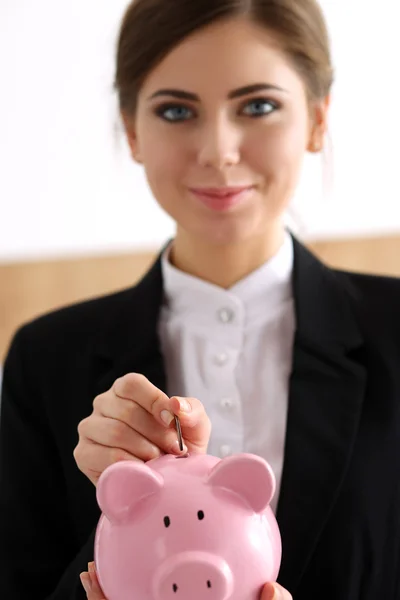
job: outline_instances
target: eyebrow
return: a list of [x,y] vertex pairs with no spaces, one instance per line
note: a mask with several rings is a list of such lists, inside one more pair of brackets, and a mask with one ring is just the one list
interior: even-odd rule
[[[288,91],[278,86],[265,83],[258,83],[250,85],[231,91],[228,95],[229,100],[237,98],[257,92],[264,91],[269,91],[273,90],[288,93]],[[200,102],[200,97],[196,94],[176,89],[161,89],[150,96],[147,100],[151,100],[157,97],[164,96],[170,96],[179,99],[192,101],[196,102]]]

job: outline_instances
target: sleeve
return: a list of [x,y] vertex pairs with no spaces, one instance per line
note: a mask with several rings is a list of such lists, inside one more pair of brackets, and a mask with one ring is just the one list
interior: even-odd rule
[[8,600],[84,600],[86,596],[80,582],[79,574],[87,569],[87,563],[93,560],[95,529],[91,534],[83,548],[77,548],[72,532],[66,499],[66,488],[55,442],[51,433],[41,401],[38,379],[34,375],[33,363],[40,363],[28,343],[26,328],[21,328],[13,339],[4,365],[0,412],[0,598]]

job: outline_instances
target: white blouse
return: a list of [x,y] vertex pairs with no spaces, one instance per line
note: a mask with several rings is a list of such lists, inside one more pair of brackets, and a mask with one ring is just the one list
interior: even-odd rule
[[159,329],[167,377],[167,394],[196,397],[203,403],[212,423],[212,432],[208,452],[215,456],[224,457],[234,453],[247,452],[256,454],[266,459],[275,473],[277,489],[270,507],[276,512],[279,495],[283,464],[287,414],[289,377],[291,372],[295,322],[294,302],[292,289],[293,249],[292,239],[287,232],[283,245],[273,258],[228,290],[223,289],[182,272],[170,264],[168,247],[162,257],[165,302],[161,312]]

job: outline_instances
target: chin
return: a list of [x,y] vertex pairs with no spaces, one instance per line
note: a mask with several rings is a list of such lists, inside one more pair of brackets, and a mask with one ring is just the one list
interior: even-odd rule
[[210,245],[221,246],[235,245],[248,242],[249,240],[259,236],[261,234],[254,227],[246,226],[242,223],[219,223],[197,231],[194,233],[202,242],[207,241]]

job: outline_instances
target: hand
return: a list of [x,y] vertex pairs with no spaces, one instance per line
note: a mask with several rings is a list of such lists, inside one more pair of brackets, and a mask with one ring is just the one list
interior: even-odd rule
[[96,397],[93,403],[93,413],[78,425],[79,441],[74,451],[74,457],[79,468],[95,486],[103,471],[112,464],[121,460],[137,460],[145,462],[166,453],[180,454],[173,415],[179,416],[185,445],[184,452],[195,453],[206,453],[211,430],[211,424],[200,401],[194,398],[170,398],[141,374],[129,374],[116,380],[110,390]]
[[[81,574],[81,578],[82,584],[86,592],[88,600],[106,600],[98,582],[94,563],[90,563],[88,566],[90,572]],[[272,584],[268,583],[263,589],[261,596],[261,600],[293,600],[291,594],[288,592],[277,583]]]
[[88,572],[85,572],[80,575],[81,581],[86,593],[88,600],[106,600],[98,581],[95,569],[95,564],[93,562],[88,564]]
[[[261,596],[261,600],[293,600],[292,595],[280,585],[276,583],[269,583],[264,586]],[[97,600],[97,597],[92,599]],[[103,600],[102,598],[98,600]]]

